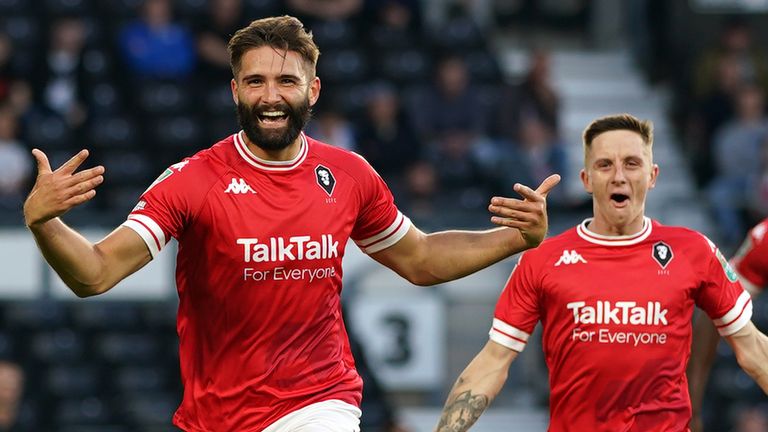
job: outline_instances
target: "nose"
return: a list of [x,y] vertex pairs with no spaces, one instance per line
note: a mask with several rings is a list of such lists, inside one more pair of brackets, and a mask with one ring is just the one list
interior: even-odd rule
[[619,163],[614,170],[612,182],[622,184],[626,182],[626,178],[625,174],[621,165]]
[[272,82],[266,82],[264,89],[264,93],[262,98],[265,103],[269,104],[278,103],[281,99],[279,88],[277,84]]

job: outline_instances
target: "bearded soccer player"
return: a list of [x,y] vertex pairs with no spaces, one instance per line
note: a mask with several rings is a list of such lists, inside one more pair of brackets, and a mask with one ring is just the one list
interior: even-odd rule
[[544,352],[550,378],[550,432],[597,431],[611,432],[686,431],[692,414],[685,375],[691,338],[691,319],[695,304],[700,307],[717,323],[719,333],[731,344],[742,368],[768,392],[768,339],[750,323],[752,304],[729,265],[709,239],[691,229],[665,226],[644,216],[646,193],[655,186],[659,170],[652,157],[652,124],[625,114],[596,119],[583,132],[585,166],[581,173],[582,186],[593,196],[593,217],[523,254],[498,300],[488,343],[462,373],[448,397],[437,431],[467,431],[502,388],[510,365],[523,350],[538,320],[542,323]]
[[[688,367],[688,375],[693,413],[691,428],[694,432],[702,432],[704,429],[701,416],[701,410],[709,374],[715,359],[717,345],[720,339],[716,328],[711,321],[700,316],[694,323],[692,350],[692,357]],[[730,261],[743,286],[753,298],[768,286],[768,219],[765,219],[750,230],[736,254]]]
[[415,284],[428,285],[459,278],[540,243],[547,230],[545,195],[560,179],[553,174],[535,191],[519,184],[514,188],[524,199],[493,197],[489,206],[496,229],[481,232],[451,231],[429,234],[419,231],[397,208],[386,185],[367,162],[356,154],[313,140],[302,132],[320,92],[320,79],[314,75],[319,50],[299,20],[286,16],[260,19],[237,32],[228,43],[234,77],[230,84],[243,130],[168,168],[144,193],[124,224],[94,245],[67,226],[57,217],[71,208],[92,198],[105,170],[99,166],[74,173],[87,156],[85,149],[53,172],[43,151],[32,150],[38,162],[38,178],[24,206],[25,221],[47,261],[78,296],[87,297],[105,292],[157,256],[172,236],[178,240],[176,281],[179,297],[178,328],[184,396],[172,422],[185,431],[358,432],[362,381],[356,372],[341,314],[340,299],[344,247],[350,237],[365,253]]

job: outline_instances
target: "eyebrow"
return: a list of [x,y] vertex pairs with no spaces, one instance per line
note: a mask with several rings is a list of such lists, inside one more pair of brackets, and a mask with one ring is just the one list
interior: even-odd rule
[[[277,77],[279,79],[283,79],[287,78],[296,80],[302,82],[301,78],[297,75],[291,74],[282,74]],[[265,78],[265,75],[261,74],[250,74],[243,77],[242,76],[242,81],[245,81],[256,78],[261,78],[261,79]]]

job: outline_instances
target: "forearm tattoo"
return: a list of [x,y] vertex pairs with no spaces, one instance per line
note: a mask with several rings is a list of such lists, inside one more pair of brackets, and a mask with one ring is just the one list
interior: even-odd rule
[[473,425],[489,405],[489,400],[488,396],[481,394],[473,395],[470,389],[457,395],[455,399],[444,407],[442,416],[435,432],[465,432]]

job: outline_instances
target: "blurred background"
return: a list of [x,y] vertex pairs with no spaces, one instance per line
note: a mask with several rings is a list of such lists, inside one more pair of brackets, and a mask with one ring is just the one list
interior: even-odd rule
[[[31,148],[44,149],[55,168],[83,147],[92,150],[88,165],[103,164],[108,171],[95,199],[63,218],[95,241],[122,222],[145,188],[164,168],[238,130],[229,85],[231,76],[225,46],[230,34],[253,19],[286,12],[300,17],[312,30],[322,53],[317,69],[324,88],[308,131],[311,137],[361,153],[388,182],[401,209],[423,230],[491,227],[485,205],[492,195],[512,196],[515,181],[535,186],[550,173],[559,172],[565,178],[548,199],[552,235],[563,231],[591,215],[591,204],[577,177],[583,161],[580,133],[594,117],[625,111],[656,123],[655,160],[662,170],[658,185],[650,194],[646,213],[665,224],[689,226],[710,236],[730,257],[750,226],[768,214],[768,120],[764,103],[768,86],[768,0],[0,0],[0,430],[90,432],[173,431],[169,420],[181,397],[177,355],[173,248],[107,294],[96,299],[78,300],[46,266],[24,226],[20,207],[36,175]],[[451,384],[486,341],[495,302],[515,262],[514,257],[468,278],[432,288],[416,288],[351,247],[345,259],[345,312],[366,380],[363,432],[429,431],[434,425]],[[532,342],[513,366],[505,388],[474,430],[485,432],[505,430],[546,431],[548,377],[539,344]],[[704,410],[708,431],[768,432],[768,407],[758,387],[739,369],[728,347],[721,343]],[[753,321],[768,331],[766,299],[757,299]]]

